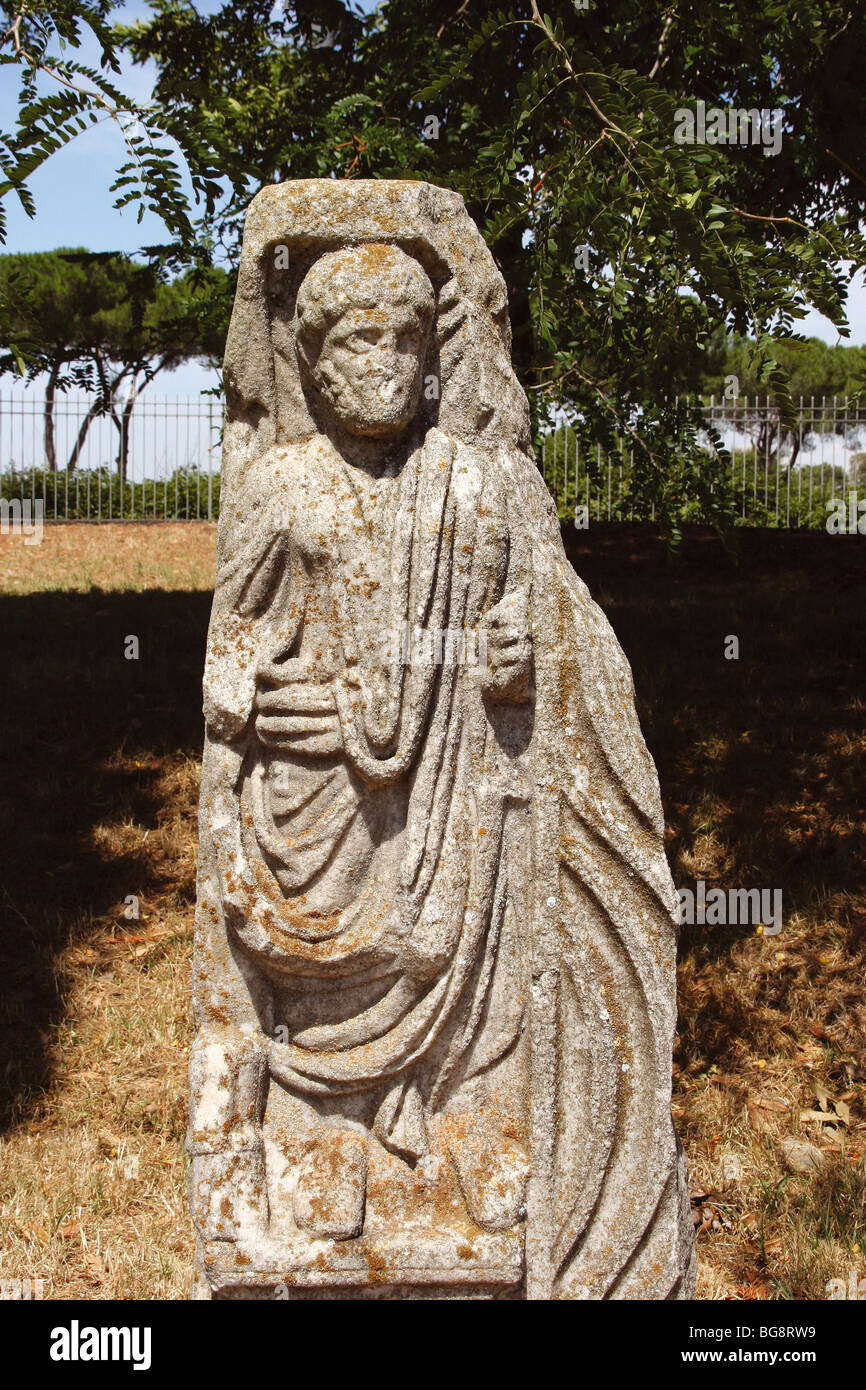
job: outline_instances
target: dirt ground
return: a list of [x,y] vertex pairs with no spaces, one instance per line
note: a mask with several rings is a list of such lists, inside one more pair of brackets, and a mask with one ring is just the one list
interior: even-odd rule
[[[866,1275],[866,1089],[864,709],[866,705],[866,569],[858,538],[744,531],[736,566],[709,532],[689,533],[678,565],[669,565],[661,537],[642,527],[597,525],[566,537],[570,558],[608,614],[633,666],[643,729],[659,770],[676,884],[782,889],[784,924],[778,937],[747,927],[684,926],[680,946],[680,1015],[674,1076],[674,1115],[690,1159],[703,1299],[827,1298],[827,1281]],[[189,990],[201,721],[200,685],[214,565],[215,526],[201,523],[46,526],[42,545],[24,546],[21,536],[0,535],[0,644],[6,748],[0,807],[4,870],[0,886],[0,1100],[0,1277],[41,1278],[46,1298],[179,1298],[189,1292],[192,1243],[185,1201],[185,1066],[190,1037]],[[794,1175],[782,1159],[786,1137],[809,1142],[820,1166]],[[729,636],[739,639],[739,660],[724,659]],[[139,660],[124,659],[130,636],[138,638]]]

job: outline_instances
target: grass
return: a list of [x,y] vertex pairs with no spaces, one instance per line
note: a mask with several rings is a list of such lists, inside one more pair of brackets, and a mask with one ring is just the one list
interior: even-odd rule
[[[659,770],[666,811],[666,841],[676,884],[782,889],[784,925],[780,936],[766,937],[747,927],[686,926],[681,931],[674,1112],[690,1158],[699,1224],[700,1296],[825,1298],[828,1279],[864,1271],[866,1000],[864,993],[866,804],[862,796],[866,654],[862,616],[866,576],[853,537],[750,531],[740,533],[740,563],[733,567],[708,533],[690,533],[679,567],[666,566],[661,542],[626,526],[597,529],[571,549],[573,561],[605,608],[633,664],[642,724]],[[780,1145],[785,1135],[807,1139],[825,1156],[821,1175],[793,1176],[783,1167]],[[724,660],[725,638],[739,637],[739,661]]]
[[[201,722],[200,681],[214,560],[215,526],[199,525],[47,526],[43,545],[27,547],[15,536],[0,537],[0,620],[7,717],[7,754],[0,826],[10,865],[0,892],[0,963],[8,986],[0,1007],[0,1072],[5,1068],[4,1138],[0,1146],[0,1276],[44,1279],[46,1297],[182,1298],[189,1290],[192,1243],[185,1201],[186,1060],[190,1041],[189,995]],[[139,636],[140,660],[124,659],[125,638]]]
[[[783,889],[784,930],[772,939],[747,928],[684,927],[673,1112],[690,1157],[702,1298],[825,1298],[829,1279],[863,1278],[866,1039],[864,848],[864,573],[855,538],[747,531],[736,569],[706,532],[689,532],[679,566],[668,565],[661,539],[646,528],[595,525],[567,536],[571,558],[609,614],[633,665],[643,726],[659,768],[675,882]],[[184,1127],[203,654],[213,572],[214,526],[157,524],[47,526],[41,547],[0,535],[0,643],[7,722],[0,828],[7,866],[0,886],[0,968],[7,986],[0,1007],[0,1278],[43,1278],[46,1298],[179,1298],[189,1291],[192,1243],[185,1198]],[[810,1140],[824,1156],[820,1171],[794,1176],[782,1163],[785,1136]],[[740,661],[724,660],[724,639],[739,636]],[[139,636],[140,660],[124,660],[125,637]]]
[[45,522],[43,545],[29,545],[21,535],[0,534],[0,593],[6,595],[59,594],[63,593],[90,594],[100,590],[109,595],[155,590],[167,593],[208,591],[214,578],[216,523],[150,523],[54,524]]

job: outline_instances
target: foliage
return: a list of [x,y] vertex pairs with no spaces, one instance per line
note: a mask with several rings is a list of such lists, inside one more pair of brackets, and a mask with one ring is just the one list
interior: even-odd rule
[[[802,340],[778,344],[774,352],[787,375],[790,393],[795,401],[846,399],[853,401],[866,393],[866,347],[830,345],[814,336]],[[725,392],[725,381],[732,375],[736,377],[736,395],[748,397],[763,395],[762,384],[753,366],[754,344],[745,338],[733,336],[719,340],[708,353],[700,384],[702,393],[721,399]],[[771,391],[766,396],[776,404],[775,394]]]
[[203,473],[193,468],[176,469],[166,478],[146,478],[142,483],[124,480],[108,466],[92,469],[74,468],[66,470],[33,469],[21,472],[10,469],[0,474],[0,497],[7,502],[41,500],[44,520],[94,521],[125,520],[217,520],[219,515],[220,477]]
[[56,392],[76,387],[93,393],[93,400],[66,466],[76,466],[90,423],[98,414],[109,413],[118,429],[121,468],[124,464],[130,416],[139,391],[159,373],[194,355],[215,361],[221,353],[232,288],[231,279],[223,270],[191,271],[171,282],[155,264],[139,264],[117,253],[95,253],[76,249],[0,256],[0,374],[18,372],[29,381],[47,374],[44,432],[48,468],[56,467],[53,419]]
[[763,391],[752,364],[754,345],[742,337],[719,337],[707,352],[701,380],[702,394],[718,405],[724,401],[725,409],[741,422],[743,431],[754,436],[758,457],[778,455],[781,450],[789,451],[788,470],[796,466],[802,448],[818,436],[834,433],[853,442],[866,425],[866,348],[827,344],[815,337],[776,346],[776,355],[787,376],[790,395],[797,404],[793,413],[775,391]]
[[[678,432],[669,452],[691,476],[671,472],[661,490],[640,466],[641,455],[618,436],[610,452],[602,450],[583,427],[560,426],[543,437],[539,458],[545,480],[556,501],[560,522],[585,530],[605,520],[660,523],[669,538],[678,543],[684,524],[713,525],[718,532],[741,526],[826,530],[830,498],[842,499],[864,474],[863,455],[852,454],[847,475],[839,463],[797,463],[801,443],[810,437],[805,427],[793,451],[782,452],[791,443],[778,429],[778,418],[766,412],[743,418],[738,427],[752,442],[736,449],[733,458],[717,431],[696,430],[689,410],[671,423]],[[775,430],[766,426],[775,419]]]
[[[670,414],[687,408],[660,403],[697,384],[701,351],[723,329],[751,336],[753,368],[761,385],[771,384],[788,415],[792,407],[777,343],[790,340],[797,321],[815,304],[846,332],[843,304],[848,275],[865,259],[857,226],[864,188],[846,168],[859,157],[850,142],[850,120],[863,105],[850,48],[866,21],[827,1],[788,8],[765,0],[746,13],[731,3],[691,12],[687,25],[664,4],[613,3],[584,12],[561,0],[542,16],[533,0],[500,13],[495,5],[395,0],[368,18],[335,1],[289,5],[282,16],[261,2],[227,6],[208,19],[175,0],[156,0],[153,19],[125,32],[134,56],[155,61],[161,71],[155,94],[174,133],[201,149],[200,176],[213,156],[233,187],[215,228],[223,245],[235,246],[244,203],[258,182],[320,175],[421,177],[459,189],[501,264],[510,289],[516,363],[542,427],[552,405],[567,405],[605,447],[615,432],[632,438],[646,485],[669,520],[708,490],[692,448],[680,451]],[[767,159],[762,148],[675,144],[676,112],[701,96],[712,104],[784,110],[785,132],[779,157]]]
[[[111,18],[122,0],[61,0],[48,6],[22,0],[0,3],[0,65],[16,67],[20,75],[18,123],[14,130],[0,133],[0,197],[14,191],[30,216],[35,210],[27,181],[48,158],[93,124],[107,120],[114,122],[122,133],[127,157],[117,171],[112,190],[118,193],[117,206],[137,201],[139,222],[147,209],[158,213],[174,241],[189,252],[196,246],[189,203],[183,187],[183,175],[187,170],[183,155],[168,139],[156,105],[136,103],[116,85],[120,72],[119,43]],[[193,176],[193,195],[211,210],[221,190],[218,182]],[[91,67],[72,57],[88,32],[101,48],[99,68]],[[6,219],[0,202],[0,242],[5,240]]]
[[[150,116],[186,160],[203,205],[193,246],[169,199],[167,217],[177,256],[237,255],[242,215],[251,194],[269,181],[312,176],[422,178],[460,190],[502,268],[510,291],[515,363],[530,396],[539,432],[562,405],[605,446],[615,433],[631,438],[649,489],[671,519],[707,490],[690,447],[681,455],[666,399],[698,389],[704,351],[720,332],[751,339],[750,367],[761,390],[772,389],[789,426],[792,404],[783,352],[810,305],[820,309],[847,335],[844,302],[848,281],[866,261],[866,246],[857,228],[866,195],[858,138],[866,108],[857,55],[866,40],[866,12],[833,0],[806,0],[795,7],[767,0],[744,7],[730,0],[680,13],[665,0],[611,0],[583,11],[568,0],[551,0],[543,14],[534,0],[516,0],[508,10],[489,0],[393,0],[367,16],[342,0],[242,1],[202,16],[188,0],[153,0],[149,19],[111,32],[139,62],[152,61],[159,71]],[[709,106],[782,112],[783,136],[776,156],[757,145],[676,143],[677,115],[701,99]]]

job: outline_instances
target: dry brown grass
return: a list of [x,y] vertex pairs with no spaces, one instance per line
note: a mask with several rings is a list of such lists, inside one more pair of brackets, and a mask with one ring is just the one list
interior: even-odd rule
[[[769,938],[748,927],[689,926],[681,929],[679,974],[680,1017],[675,1068],[674,1113],[689,1156],[699,1234],[699,1296],[706,1298],[825,1298],[829,1278],[863,1277],[866,1240],[866,996],[863,985],[866,960],[866,803],[864,783],[866,662],[863,619],[866,577],[857,551],[834,545],[835,536],[741,532],[741,564],[732,567],[709,535],[693,534],[678,567],[667,567],[660,543],[624,526],[589,537],[571,557],[610,616],[633,664],[642,722],[658,766],[666,811],[668,851],[677,885],[782,889],[784,930]],[[820,1176],[792,1176],[782,1164],[780,1142],[786,1136],[808,1139],[823,1152],[825,1165]],[[723,659],[727,635],[740,637],[740,661]]]
[[[7,989],[0,1011],[7,1088],[5,1133],[0,1149],[0,1277],[43,1278],[46,1298],[180,1298],[189,1292],[193,1242],[185,1202],[186,1062],[191,1034],[189,1000],[200,738],[197,689],[214,562],[215,526],[168,525],[47,526],[43,545],[25,548],[17,537],[0,537],[0,584],[17,597],[1,599],[11,719],[2,831],[13,868],[0,891],[5,933],[0,943]],[[123,660],[124,637],[131,632],[141,636],[140,661]],[[139,919],[127,917],[129,896],[139,897]]]
[[97,589],[108,591],[189,590],[208,588],[214,581],[216,523],[159,522],[155,523],[45,524],[43,544],[25,545],[21,537],[10,534],[0,535],[0,593],[19,594],[59,590],[84,593]]
[[[0,536],[0,627],[8,726],[0,831],[9,864],[0,889],[0,965],[7,988],[0,1009],[0,1078],[5,1088],[0,1164],[0,1277],[42,1277],[50,1298],[182,1298],[188,1291],[192,1244],[185,1204],[183,1144],[202,660],[213,567],[214,527],[172,524],[48,527],[41,548]],[[599,527],[581,537],[574,561],[608,611],[633,663],[643,720],[664,790],[675,881],[783,888],[786,926],[771,940],[744,929],[685,928],[681,945],[679,1030],[674,1109],[690,1158],[699,1224],[701,1298],[824,1298],[826,1280],[864,1272],[864,944],[863,665],[863,580],[841,538],[750,535],[740,571],[731,570],[712,541],[695,536],[677,570],[666,567],[659,543],[645,532]],[[785,1134],[809,1138],[827,1155],[820,1175],[793,1178],[781,1165],[779,1143]],[[141,639],[141,661],[123,661],[123,638],[134,631]],[[723,662],[723,637],[740,635],[741,662]],[[129,895],[140,898],[140,920],[123,917]]]

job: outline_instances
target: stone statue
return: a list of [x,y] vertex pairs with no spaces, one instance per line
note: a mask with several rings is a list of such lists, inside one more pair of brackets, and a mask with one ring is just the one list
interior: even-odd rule
[[196,1293],[204,1297],[684,1298],[693,1295],[694,1270],[685,1167],[668,1110],[675,1009],[675,895],[663,849],[659,784],[636,719],[630,669],[606,620],[566,561],[555,511],[530,451],[527,402],[512,371],[505,284],[458,195],[418,182],[306,180],[263,189],[247,212],[238,290],[224,361],[227,398],[216,589],[208,641],[194,991],[197,1032],[191,1060],[190,1195],[198,1242]]

